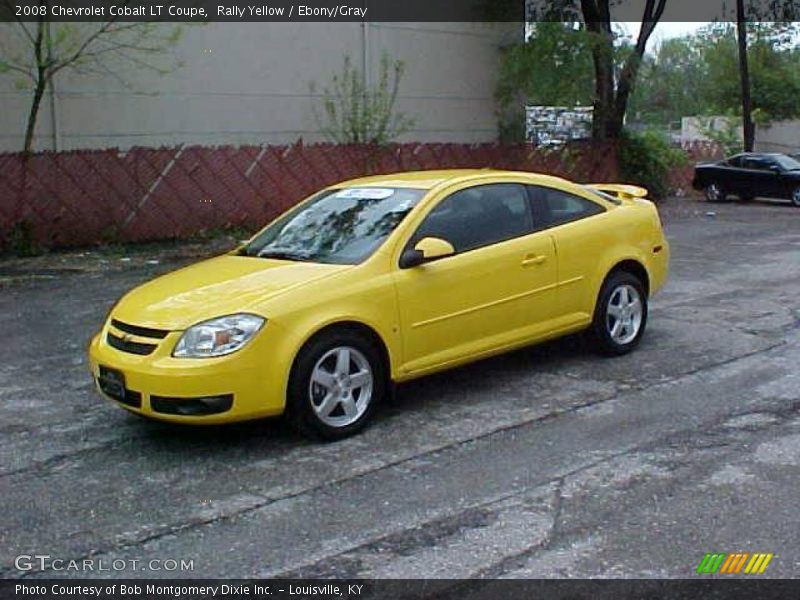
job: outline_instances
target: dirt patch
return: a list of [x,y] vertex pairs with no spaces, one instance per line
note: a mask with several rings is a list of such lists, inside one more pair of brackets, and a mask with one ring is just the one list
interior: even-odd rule
[[53,251],[34,257],[0,257],[0,285],[20,280],[56,278],[72,274],[115,271],[139,267],[188,262],[222,254],[236,247],[244,235],[225,234],[206,239],[195,239],[184,241],[172,241],[138,244],[101,246],[88,249]]

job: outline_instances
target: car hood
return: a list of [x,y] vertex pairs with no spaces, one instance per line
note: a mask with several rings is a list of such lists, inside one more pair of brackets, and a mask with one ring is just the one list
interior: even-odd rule
[[351,268],[353,266],[297,262],[230,255],[226,255],[201,262],[159,277],[132,290],[122,298],[112,312],[113,317],[126,323],[158,329],[182,330],[200,321],[237,312],[257,312],[256,307],[265,301],[292,290]]

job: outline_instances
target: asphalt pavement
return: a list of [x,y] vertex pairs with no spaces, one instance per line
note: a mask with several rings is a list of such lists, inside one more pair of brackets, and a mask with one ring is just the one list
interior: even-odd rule
[[[47,270],[39,266],[0,266],[0,577],[272,577],[434,578],[691,577],[706,552],[773,552],[765,577],[800,577],[800,520],[797,509],[800,463],[800,211],[785,204],[764,202],[711,205],[685,199],[670,201],[662,213],[673,256],[670,282],[652,302],[647,334],[637,352],[619,359],[598,358],[576,335],[403,385],[370,428],[355,438],[331,444],[308,442],[278,420],[211,428],[189,428],[149,422],[123,412],[95,394],[86,366],[85,347],[115,300],[128,288],[181,264],[186,259],[114,263],[116,268]],[[43,555],[65,561],[58,572],[18,556]]]

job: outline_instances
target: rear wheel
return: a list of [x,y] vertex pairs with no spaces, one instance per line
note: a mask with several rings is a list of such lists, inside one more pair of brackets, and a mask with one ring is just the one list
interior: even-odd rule
[[363,429],[371,417],[377,404],[382,400],[386,390],[385,369],[379,353],[370,339],[356,332],[344,330],[324,333],[310,341],[300,352],[293,367],[287,392],[287,415],[292,424],[304,434],[327,440],[335,440],[349,436]]
[[800,207],[800,186],[799,186],[793,191],[791,199],[793,205],[797,207]]
[[592,341],[599,352],[611,356],[616,356],[628,353],[638,345],[645,330],[648,313],[647,297],[641,282],[636,276],[624,271],[615,271],[608,276],[601,289],[596,307],[592,325],[589,331]]
[[712,182],[704,189],[706,200],[710,202],[724,202],[727,198],[727,194],[719,183]]

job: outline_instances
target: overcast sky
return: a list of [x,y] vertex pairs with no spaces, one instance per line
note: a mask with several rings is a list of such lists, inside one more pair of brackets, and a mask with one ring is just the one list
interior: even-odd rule
[[[695,31],[708,23],[704,22],[659,22],[656,27],[649,42],[649,46],[657,45],[663,40],[681,36]],[[641,22],[622,22],[622,24],[629,35],[635,38],[638,34]]]

